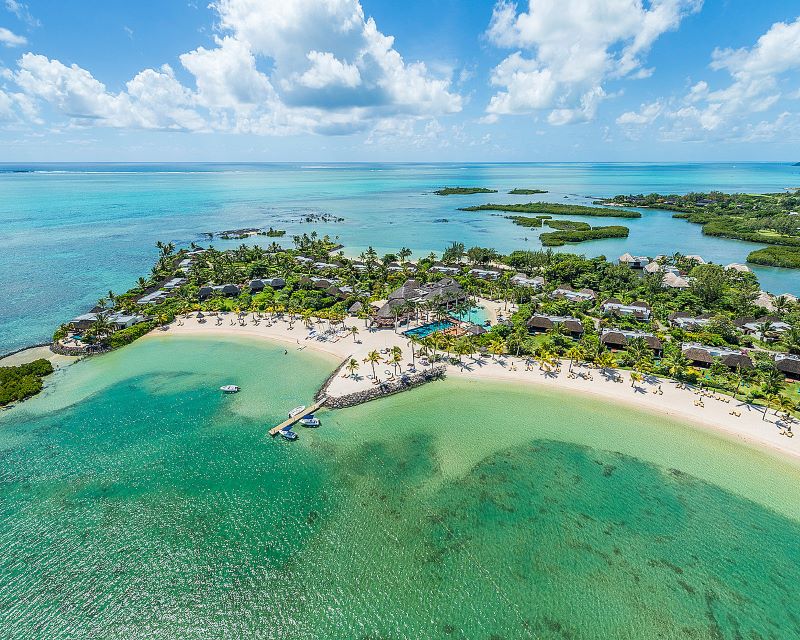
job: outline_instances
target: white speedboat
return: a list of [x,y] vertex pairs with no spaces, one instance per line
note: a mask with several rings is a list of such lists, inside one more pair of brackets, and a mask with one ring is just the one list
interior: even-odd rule
[[306,410],[306,406],[305,405],[301,405],[299,406],[294,408],[288,412],[288,416],[289,418],[293,418],[304,412]]
[[312,428],[320,426],[320,420],[313,415],[314,414],[309,414],[300,419],[299,423],[303,426]]
[[220,387],[220,390],[224,392],[225,393],[235,393],[240,391],[240,387],[236,385],[225,385]]

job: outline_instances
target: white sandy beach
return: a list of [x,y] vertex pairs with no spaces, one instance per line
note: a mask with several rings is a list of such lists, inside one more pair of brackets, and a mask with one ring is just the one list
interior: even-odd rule
[[[524,359],[507,357],[494,360],[486,356],[478,362],[466,356],[463,367],[448,365],[447,375],[454,378],[490,379],[512,383],[531,384],[594,395],[615,403],[622,403],[705,428],[711,428],[726,436],[800,459],[800,436],[792,438],[780,434],[783,429],[780,417],[769,411],[764,419],[763,408],[751,406],[724,396],[700,395],[696,390],[679,388],[675,382],[653,378],[632,388],[627,372],[619,372],[623,382],[615,382],[596,369],[574,367],[574,371],[587,377],[569,376],[567,362],[563,363],[560,374],[541,372],[536,365],[527,372]],[[362,320],[352,317],[345,319],[345,326],[355,326],[360,330],[355,341],[351,335],[309,337],[309,330],[298,320],[290,331],[287,321],[276,321],[270,324],[263,320],[256,327],[250,315],[244,326],[231,322],[234,314],[227,314],[219,326],[214,317],[207,317],[205,324],[192,317],[171,324],[168,334],[209,336],[218,335],[243,336],[266,339],[286,344],[286,348],[307,349],[327,353],[341,360],[355,358],[361,365],[354,378],[343,371],[334,378],[328,390],[333,397],[371,388],[371,364],[362,362],[368,352],[399,346],[403,352],[403,371],[408,371],[411,365],[411,351],[406,337],[389,329],[369,331]],[[374,367],[378,377],[384,380],[393,372],[392,365],[382,363]],[[741,417],[731,415],[731,411],[741,412]],[[423,368],[417,361],[417,370]],[[165,335],[158,330],[155,335]]]
[[0,366],[17,366],[29,363],[39,359],[45,359],[50,361],[54,367],[64,366],[72,363],[80,359],[74,356],[66,356],[53,353],[48,346],[37,346],[28,348],[4,357],[0,359]]

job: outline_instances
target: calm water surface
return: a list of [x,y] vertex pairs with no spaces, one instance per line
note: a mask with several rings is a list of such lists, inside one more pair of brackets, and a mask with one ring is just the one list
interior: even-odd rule
[[[0,216],[6,249],[0,253],[0,280],[3,284],[3,301],[0,305],[0,353],[48,339],[57,325],[85,311],[110,290],[125,291],[153,266],[155,241],[174,241],[180,246],[202,239],[200,233],[249,226],[274,226],[286,229],[289,235],[314,230],[340,237],[349,255],[356,255],[371,244],[381,253],[409,246],[419,256],[442,251],[453,239],[506,251],[521,248],[539,248],[538,231],[520,228],[492,212],[460,213],[457,207],[490,201],[527,202],[532,196],[509,196],[506,192],[515,187],[543,188],[551,191],[540,198],[558,202],[586,203],[597,197],[626,193],[710,191],[776,192],[790,186],[800,186],[800,168],[779,164],[468,164],[248,165],[0,165]],[[588,243],[563,250],[615,257],[626,251],[642,254],[696,253],[720,263],[741,262],[759,245],[703,236],[699,226],[672,219],[669,213],[645,210],[643,219],[619,221],[631,227],[630,238]],[[762,285],[770,291],[800,293],[800,277],[793,270],[757,268]],[[439,197],[430,192],[444,185],[478,185],[499,189],[499,194]],[[302,222],[307,213],[326,213],[345,218],[344,223],[311,225]],[[221,249],[239,242],[214,242]]]
[[[322,413],[322,428],[302,431],[296,444],[264,438],[264,430],[300,401],[307,402],[335,363],[314,355],[243,341],[156,337],[62,371],[44,395],[0,416],[0,638],[367,638],[718,639],[800,637],[796,604],[800,595],[800,474],[796,465],[666,420],[585,398],[515,386],[446,381],[346,411]],[[242,385],[241,394],[225,397],[216,390],[223,382]]]

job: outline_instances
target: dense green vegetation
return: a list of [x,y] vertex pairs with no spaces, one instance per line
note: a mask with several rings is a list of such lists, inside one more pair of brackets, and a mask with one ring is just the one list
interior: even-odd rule
[[747,261],[756,264],[789,268],[800,268],[800,248],[777,246],[773,246],[751,252],[747,257]]
[[548,193],[548,190],[516,188],[508,192],[511,195],[534,195]]
[[265,235],[268,237],[281,237],[285,236],[286,232],[285,230],[273,229],[275,228],[270,227],[267,231]]
[[[158,323],[155,321],[147,321],[115,332],[109,335],[106,340],[107,346],[112,349],[127,345],[139,338],[143,336],[156,327]],[[172,320],[169,316],[163,319]]]
[[590,230],[592,226],[587,223],[568,220],[548,220],[544,223],[549,227],[558,230],[564,231],[575,230]]
[[510,219],[517,225],[525,227],[534,228],[538,228],[542,227],[544,219],[539,217],[515,216],[506,216],[506,218]]
[[567,243],[578,243],[593,240],[611,238],[624,238],[628,236],[629,230],[627,227],[619,225],[592,227],[582,229],[567,229],[558,231],[542,233],[539,238],[544,246],[561,246]]
[[500,211],[525,214],[535,214],[540,213],[558,215],[578,215],[598,217],[640,218],[641,214],[637,211],[615,208],[593,207],[578,205],[568,205],[556,203],[540,202],[532,202],[524,204],[488,204],[459,208],[464,211]]
[[675,211],[674,217],[688,220],[689,222],[702,225],[704,234],[766,244],[795,247],[800,247],[800,194],[796,191],[762,194],[728,194],[716,191],[708,193],[691,193],[684,195],[664,195],[655,193],[647,195],[618,195],[611,199],[597,202],[603,204],[656,208]]
[[497,193],[497,190],[478,187],[447,187],[434,191],[434,194],[443,196],[452,195],[465,195],[485,193]]
[[40,392],[43,387],[42,377],[52,373],[54,369],[51,363],[45,359],[39,359],[27,364],[8,367],[0,367],[0,406],[4,406],[10,403],[23,400]]

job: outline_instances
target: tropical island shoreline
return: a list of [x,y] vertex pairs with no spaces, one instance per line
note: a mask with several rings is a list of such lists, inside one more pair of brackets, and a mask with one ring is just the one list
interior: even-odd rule
[[[447,364],[447,377],[477,381],[488,381],[544,387],[566,393],[590,394],[611,403],[621,403],[633,409],[683,422],[697,428],[708,429],[727,439],[779,455],[800,464],[800,441],[780,435],[783,422],[772,411],[718,394],[710,394],[672,380],[649,376],[632,386],[624,371],[610,369],[605,376],[600,370],[573,364],[574,377],[570,376],[568,361],[562,361],[559,372],[542,370],[533,365],[526,371],[526,358],[507,355],[499,358],[476,358],[464,360],[463,365]],[[144,338],[172,336],[203,337],[233,337],[264,340],[296,349],[307,349],[337,358],[344,364],[351,359],[362,362],[370,351],[398,347],[406,353],[408,341],[402,334],[386,331],[360,332],[355,342],[348,331],[343,330],[328,337],[314,334],[298,323],[290,330],[288,320],[276,320],[270,323],[229,323],[235,317],[229,313],[220,324],[203,323],[196,317],[183,318],[170,325],[167,331],[153,331]],[[326,387],[326,392],[335,397],[371,389],[373,384],[367,376],[345,374],[341,365]],[[414,368],[410,357],[406,355],[400,367],[418,371],[424,368],[418,364]],[[382,362],[377,369],[379,378],[391,371],[391,365]],[[345,319],[345,325],[358,324],[360,320],[354,316]],[[741,412],[741,418],[731,415],[731,411]]]

